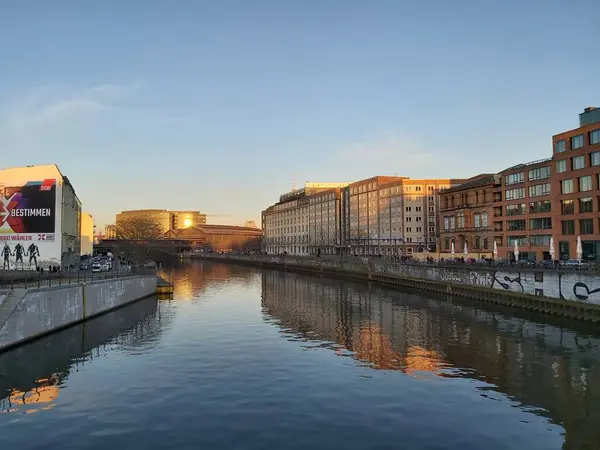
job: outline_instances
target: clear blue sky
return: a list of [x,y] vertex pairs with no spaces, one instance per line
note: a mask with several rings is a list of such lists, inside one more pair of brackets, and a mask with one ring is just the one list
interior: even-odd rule
[[413,177],[466,177],[551,155],[551,135],[577,126],[578,114],[587,105],[600,105],[599,74],[600,4],[598,0],[411,1],[391,0],[252,0],[163,0],[45,1],[21,0],[0,5],[0,167],[56,162],[73,183],[85,207],[101,224],[112,223],[118,210],[140,208],[197,209],[208,213],[232,215],[212,220],[231,223],[260,218],[260,211],[292,187],[292,180],[346,181],[393,173]]

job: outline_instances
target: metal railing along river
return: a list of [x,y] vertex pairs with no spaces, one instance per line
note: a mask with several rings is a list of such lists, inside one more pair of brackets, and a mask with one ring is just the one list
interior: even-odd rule
[[122,278],[140,275],[156,275],[156,269],[142,266],[123,266],[104,272],[82,271],[38,272],[16,271],[0,271],[0,290],[20,288],[37,288],[57,286],[79,283]]
[[567,265],[564,261],[544,261],[535,263],[527,261],[492,260],[494,259],[472,261],[464,260],[458,256],[452,259],[437,260],[433,258],[425,259],[407,258],[403,259],[399,257],[379,256],[330,255],[314,256],[286,255],[275,255],[256,253],[245,253],[229,252],[227,253],[187,253],[182,255],[186,257],[194,257],[215,259],[265,262],[272,258],[277,258],[281,264],[287,261],[296,261],[302,264],[318,265],[320,261],[326,262],[337,261],[358,266],[376,263],[387,265],[392,264],[400,264],[424,266],[431,266],[444,268],[457,268],[489,270],[517,270],[521,271],[532,270],[543,270],[571,272],[575,271],[588,272],[596,272],[600,271],[600,265],[582,260],[580,264]]

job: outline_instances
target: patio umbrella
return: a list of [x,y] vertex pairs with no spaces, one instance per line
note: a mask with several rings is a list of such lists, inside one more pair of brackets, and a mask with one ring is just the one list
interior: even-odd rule
[[514,253],[515,261],[516,262],[520,261],[519,260],[519,251],[517,239],[516,241],[515,239],[513,253]]
[[454,241],[452,241],[451,246],[451,254],[453,258],[455,255],[455,246]]
[[555,254],[554,241],[552,236],[550,239],[549,253],[553,262],[556,258],[555,257]]
[[582,255],[583,255],[581,238],[579,235],[577,238],[576,254],[577,252],[577,259],[580,260],[582,259]]
[[468,257],[468,249],[466,241],[464,244],[464,249],[463,251],[465,258]]
[[498,258],[498,250],[496,241],[494,241],[493,246],[493,258],[496,259]]

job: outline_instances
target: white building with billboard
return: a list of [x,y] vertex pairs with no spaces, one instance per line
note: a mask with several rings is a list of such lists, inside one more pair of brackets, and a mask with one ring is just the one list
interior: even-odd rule
[[67,177],[63,176],[56,165],[44,165],[0,170],[0,270],[35,270],[40,267],[47,269],[51,266],[60,266],[63,270],[78,266],[80,257],[81,235],[81,203]]

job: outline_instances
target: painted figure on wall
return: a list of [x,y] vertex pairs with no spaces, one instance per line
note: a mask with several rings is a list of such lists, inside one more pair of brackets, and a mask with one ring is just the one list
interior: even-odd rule
[[10,248],[7,243],[5,243],[1,253],[0,254],[3,258],[3,269],[5,270],[10,269],[10,267],[9,256],[13,255]]
[[33,243],[28,247],[29,261],[29,265],[31,270],[32,263],[32,261],[37,269],[37,257],[41,255],[40,254],[38,247]]
[[15,250],[15,269],[20,262],[21,266],[22,268],[23,266],[23,256],[25,252],[25,248],[19,243],[15,246],[14,252]]

